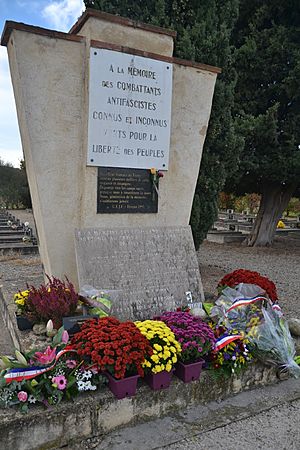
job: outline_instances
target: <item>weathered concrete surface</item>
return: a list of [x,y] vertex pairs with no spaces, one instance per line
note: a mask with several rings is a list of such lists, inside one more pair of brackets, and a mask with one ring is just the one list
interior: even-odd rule
[[222,450],[291,449],[298,450],[300,446],[300,381],[291,379],[279,384],[241,393],[234,397],[218,402],[212,402],[205,405],[199,405],[176,411],[166,417],[113,432],[102,438],[98,438],[83,440],[78,444],[67,447],[67,450],[74,450],[95,448],[97,450],[155,450],[163,449],[176,450],[194,450],[203,449]]
[[78,32],[77,34],[85,36],[90,40],[90,39],[107,42],[109,35],[109,42],[113,44],[120,45],[120,43],[129,47],[134,48],[153,53],[156,53],[171,57],[173,53],[174,41],[172,36],[166,34],[154,32],[149,35],[149,31],[139,28],[129,27],[125,24],[113,22],[99,17],[89,17],[89,18]]
[[169,389],[158,391],[151,391],[149,387],[143,384],[139,386],[136,397],[116,400],[106,388],[96,393],[81,396],[72,403],[64,403],[45,412],[41,407],[33,408],[27,415],[23,415],[12,408],[0,411],[0,442],[6,450],[31,450],[47,448],[59,448],[67,444],[72,448],[81,440],[98,436],[105,437],[110,432],[127,425],[132,425],[160,418],[174,411],[197,405],[203,405],[210,401],[220,400],[240,391],[256,386],[267,385],[276,381],[275,371],[258,365],[252,365],[243,374],[240,380],[234,379],[215,381],[208,372],[204,372],[199,381],[186,384],[174,378]]
[[[99,23],[99,30],[95,32],[97,19],[91,17],[81,30],[80,34],[87,33],[86,37],[73,36],[78,41],[39,32],[22,31],[16,28],[12,30],[7,45],[21,136],[39,240],[39,250],[46,274],[62,277],[66,274],[76,285],[77,273],[75,261],[74,228],[98,227],[103,228],[157,226],[184,226],[188,225],[211,108],[215,82],[217,74],[209,69],[188,66],[177,61],[173,66],[173,87],[169,170],[160,184],[159,210],[157,214],[122,214],[106,215],[96,214],[97,167],[86,167],[88,93],[89,55],[89,38],[103,39],[108,42],[113,41],[120,46],[124,45],[123,25]],[[164,59],[166,53],[170,53],[173,43],[172,39],[161,34],[155,39],[152,32],[128,26],[125,42],[126,46],[131,35],[130,44],[134,48],[149,51],[151,41],[151,51],[158,54]]]

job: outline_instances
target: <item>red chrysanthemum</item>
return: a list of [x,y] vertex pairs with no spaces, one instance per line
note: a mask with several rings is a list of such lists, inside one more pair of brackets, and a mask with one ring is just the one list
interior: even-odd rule
[[226,286],[230,287],[234,287],[241,283],[253,284],[257,285],[263,289],[272,301],[278,300],[277,290],[275,284],[270,280],[268,278],[261,275],[257,272],[243,269],[238,269],[226,275],[222,278],[218,284],[218,288]]
[[84,322],[79,333],[75,334],[71,341],[71,345],[78,353],[82,357],[89,360],[90,364],[94,364],[102,371],[108,371],[116,378],[120,379],[132,373],[137,373],[142,376],[144,375],[142,364],[147,356],[152,356],[153,350],[148,341],[142,334],[133,322],[121,322],[115,318],[111,317],[105,317],[98,319],[92,319]]

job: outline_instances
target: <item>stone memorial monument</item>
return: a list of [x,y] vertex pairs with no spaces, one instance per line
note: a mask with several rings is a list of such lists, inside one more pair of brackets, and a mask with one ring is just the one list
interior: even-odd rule
[[100,289],[120,289],[123,293],[122,298],[114,308],[120,318],[140,318],[185,303],[185,291],[191,291],[196,299],[203,298],[201,281],[189,223],[194,192],[198,176],[203,145],[207,129],[218,68],[172,57],[175,32],[93,10],[86,10],[68,33],[64,33],[9,21],[5,24],[1,44],[7,46],[20,130],[39,241],[39,248],[45,273],[62,278],[66,275],[75,285],[91,284]]

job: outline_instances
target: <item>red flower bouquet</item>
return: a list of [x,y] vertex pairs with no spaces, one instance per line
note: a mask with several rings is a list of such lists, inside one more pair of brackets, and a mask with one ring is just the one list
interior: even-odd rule
[[143,336],[133,322],[121,322],[115,318],[111,317],[105,317],[98,319],[91,319],[83,324],[79,333],[75,334],[71,342],[72,348],[76,350],[81,357],[98,366],[101,371],[107,371],[117,379],[121,379],[137,372],[140,376],[144,376],[142,365],[146,357],[151,357],[153,350],[146,337]]
[[238,269],[226,275],[222,278],[218,284],[218,290],[222,290],[225,287],[230,287],[234,288],[236,286],[241,283],[254,284],[262,288],[273,302],[279,299],[278,297],[275,284],[270,280],[268,278],[261,275],[257,272],[243,269]]

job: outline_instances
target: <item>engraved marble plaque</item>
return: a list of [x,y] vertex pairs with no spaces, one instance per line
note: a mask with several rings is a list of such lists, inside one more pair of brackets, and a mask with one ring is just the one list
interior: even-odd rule
[[112,314],[121,319],[143,320],[167,310],[173,310],[178,306],[186,303],[186,292],[191,291],[195,301],[201,299],[202,287],[198,264],[190,227],[128,228],[108,229],[93,228],[76,230],[75,243],[79,282],[80,286],[88,284],[100,289],[117,289],[123,292],[118,303],[113,305]]

